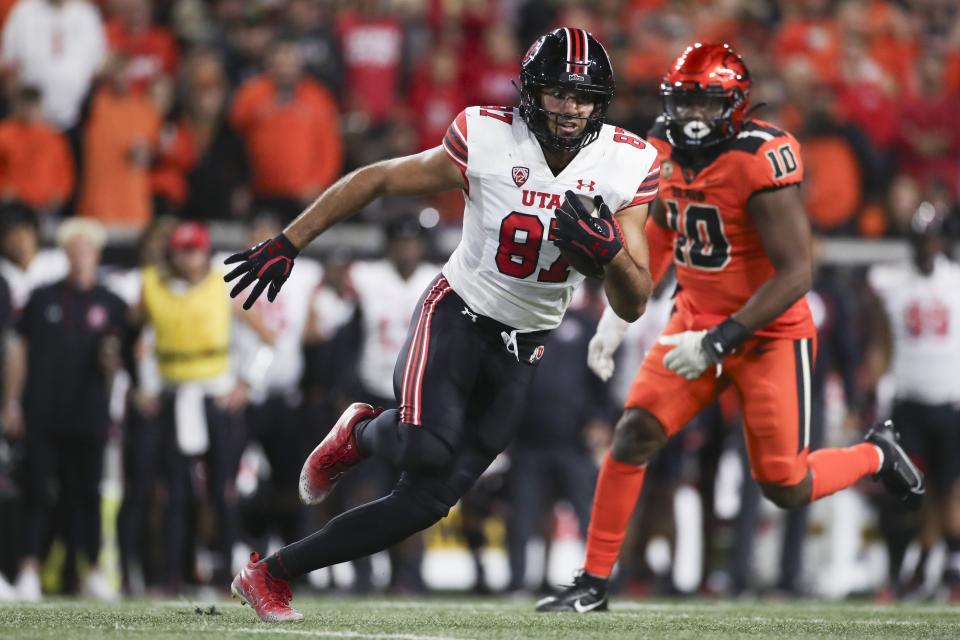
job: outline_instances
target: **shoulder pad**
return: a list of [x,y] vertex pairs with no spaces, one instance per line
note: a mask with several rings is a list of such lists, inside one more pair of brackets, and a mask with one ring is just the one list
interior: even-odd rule
[[660,140],[669,144],[667,136],[665,121],[664,123],[662,116],[657,118],[654,124],[649,131],[647,135],[647,139],[655,139]]
[[762,146],[771,140],[787,136],[786,132],[767,123],[761,121],[749,120],[745,125],[740,133],[733,139],[729,143],[728,150],[735,150],[753,154],[758,152]]

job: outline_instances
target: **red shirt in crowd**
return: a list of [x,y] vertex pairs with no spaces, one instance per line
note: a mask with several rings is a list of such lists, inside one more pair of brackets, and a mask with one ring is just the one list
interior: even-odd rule
[[107,41],[111,50],[119,52],[130,58],[129,71],[131,75],[131,87],[135,92],[142,93],[153,79],[160,74],[172,75],[176,70],[178,54],[176,42],[169,30],[158,26],[151,26],[140,33],[131,33],[119,19],[114,18],[108,22],[105,29]]
[[184,121],[179,123],[165,125],[159,133],[156,157],[150,173],[150,184],[152,193],[177,208],[182,207],[187,198],[189,190],[187,176],[196,164],[197,158],[196,144],[188,122]]
[[854,124],[863,131],[874,145],[881,150],[890,149],[897,137],[899,103],[883,87],[876,83],[864,81],[841,84],[837,92],[837,114],[840,119]]
[[434,83],[427,72],[418,73],[410,90],[409,104],[417,131],[418,150],[423,150],[437,146],[441,141],[450,123],[468,104],[468,97],[459,81],[450,82],[442,85]]
[[925,185],[936,179],[947,187],[951,193],[956,193],[960,187],[960,130],[957,126],[957,119],[960,112],[960,96],[942,94],[935,96],[917,96],[904,100],[900,109],[898,155],[899,169]]
[[66,202],[72,192],[74,184],[74,165],[66,138],[56,129],[43,123],[23,121],[17,117],[0,122],[0,196],[16,198],[39,210]]
[[466,85],[470,91],[469,103],[473,105],[511,105],[516,104],[519,98],[518,89],[520,68],[518,62],[514,61],[499,65],[478,65],[470,70],[467,76]]
[[401,73],[403,34],[402,26],[398,20],[387,17],[368,19],[352,13],[346,13],[339,18],[338,29],[342,46],[349,108],[363,110],[375,123],[386,120],[397,103]]
[[773,49],[778,64],[783,64],[795,57],[805,58],[821,81],[833,81],[837,78],[841,43],[841,36],[836,22],[825,20],[791,19],[784,22],[774,36]]

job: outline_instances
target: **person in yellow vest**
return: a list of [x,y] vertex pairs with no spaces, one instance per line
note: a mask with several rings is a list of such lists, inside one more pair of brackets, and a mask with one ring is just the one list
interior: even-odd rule
[[[200,222],[179,222],[170,235],[166,264],[144,267],[141,301],[133,310],[135,324],[151,326],[155,337],[153,353],[141,353],[138,364],[138,395],[157,398],[161,429],[161,457],[167,472],[168,504],[163,533],[165,587],[176,593],[181,584],[184,550],[204,533],[190,530],[191,510],[197,502],[211,505],[215,523],[207,537],[213,550],[213,579],[229,575],[231,552],[237,529],[237,495],[235,479],[244,436],[241,418],[250,385],[238,377],[230,356],[232,341],[232,305],[220,270],[211,266],[209,231]],[[205,495],[199,495],[198,487],[206,487]]]

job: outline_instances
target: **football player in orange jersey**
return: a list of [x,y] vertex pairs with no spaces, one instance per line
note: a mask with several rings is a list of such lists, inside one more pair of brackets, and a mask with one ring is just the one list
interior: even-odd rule
[[[568,588],[537,603],[538,611],[587,611],[607,609],[606,583],[615,562],[650,459],[678,431],[731,384],[740,398],[752,472],[767,498],[784,509],[796,508],[850,486],[867,475],[877,475],[889,489],[913,505],[924,493],[923,476],[902,451],[891,422],[874,426],[860,445],[809,452],[810,376],[816,352],[816,332],[805,298],[812,281],[810,230],[799,187],[804,174],[799,145],[792,135],[765,122],[748,118],[749,74],[741,58],[727,44],[696,44],[687,48],[670,69],[660,87],[665,109],[647,138],[660,150],[660,192],[647,227],[653,277],[658,280],[673,256],[679,284],[674,313],[658,344],[648,353],[634,381],[599,476],[588,536],[585,566]],[[591,346],[591,366],[602,376],[612,374],[612,357],[622,332],[610,313],[606,313]]]

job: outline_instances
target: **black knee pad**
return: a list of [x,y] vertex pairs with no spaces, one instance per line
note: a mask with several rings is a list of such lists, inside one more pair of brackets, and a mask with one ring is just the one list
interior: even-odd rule
[[766,483],[761,483],[761,490],[765,497],[781,509],[789,510],[796,509],[806,506],[810,501],[809,487],[802,484],[787,486],[783,486]]
[[648,463],[657,451],[665,445],[668,439],[662,426],[654,416],[645,410],[637,408],[632,408],[626,410],[616,426],[613,439],[612,454],[616,460],[629,464],[639,465]]
[[456,503],[460,497],[456,490],[447,486],[442,480],[404,473],[395,489],[388,498],[402,504],[405,513],[417,520],[423,529],[430,526],[448,515],[449,511]]
[[400,447],[397,459],[397,463],[400,469],[413,471],[442,469],[452,461],[453,455],[452,447],[440,437],[428,430],[418,426],[401,423],[399,427],[400,433]]

